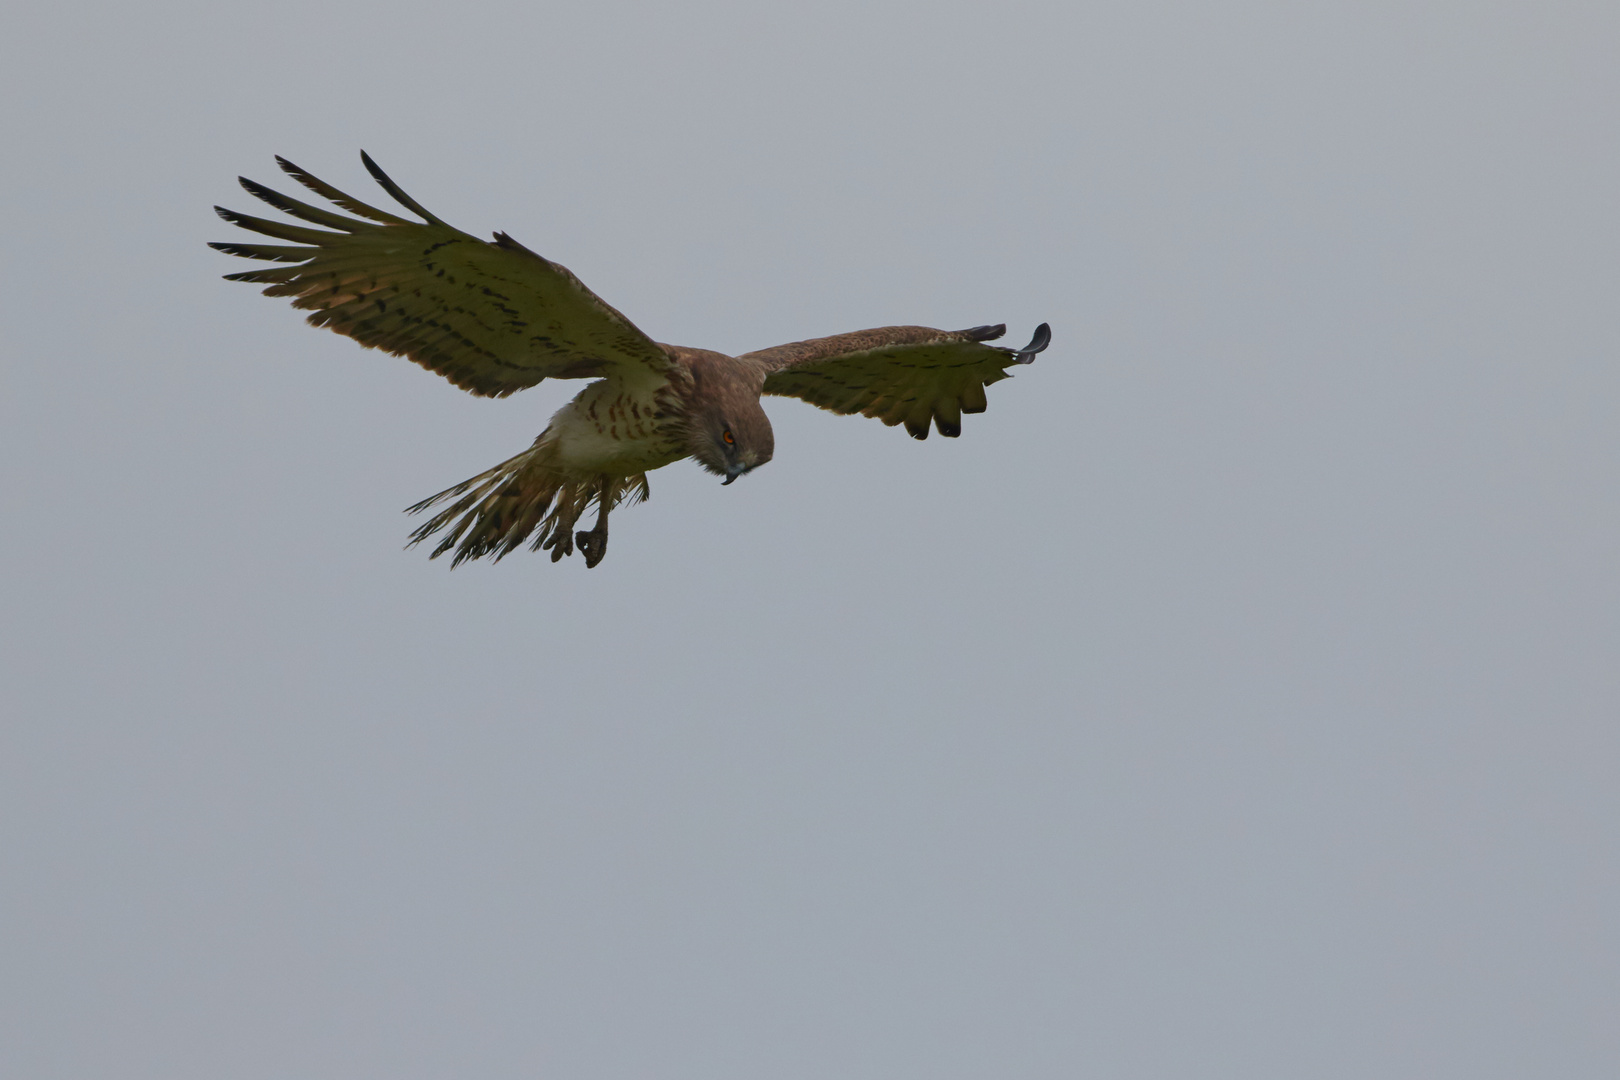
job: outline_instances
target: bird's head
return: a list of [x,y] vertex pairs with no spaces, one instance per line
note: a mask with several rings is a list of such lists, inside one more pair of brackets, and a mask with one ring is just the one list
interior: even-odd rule
[[725,477],[725,485],[772,459],[774,448],[774,435],[768,417],[755,399],[735,407],[705,410],[692,416],[689,431],[689,449],[692,456],[708,471]]
[[725,484],[771,460],[774,450],[774,432],[759,400],[765,373],[756,365],[712,353],[688,362],[694,380],[687,408],[687,451],[708,471],[725,477]]

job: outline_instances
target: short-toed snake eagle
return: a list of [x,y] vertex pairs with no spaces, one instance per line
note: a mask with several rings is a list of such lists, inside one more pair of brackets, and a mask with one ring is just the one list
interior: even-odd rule
[[[229,274],[227,279],[266,284],[265,295],[290,297],[311,322],[417,363],[476,395],[501,397],[551,378],[594,380],[557,413],[528,450],[409,509],[439,511],[411,534],[412,545],[442,532],[431,556],[454,550],[453,564],[487,555],[496,561],[533,537],[531,549],[550,549],[554,562],[578,547],[592,568],[606,552],[608,514],[615,506],[647,497],[647,472],[690,456],[727,483],[772,459],[774,433],[759,400],[762,394],[797,397],[839,414],[861,413],[925,439],[931,422],[944,437],[958,436],[962,415],[986,409],[985,387],[1008,376],[1007,367],[1030,363],[1051,338],[1044,322],[1023,350],[984,344],[1004,334],[1003,324],[951,332],[916,326],[890,326],[789,344],[738,356],[656,343],[564,268],[498,232],[490,243],[451,227],[419,205],[362,152],[365,167],[390,196],[424,221],[414,222],[365,204],[278,157],[283,171],[358,219],[307,204],[241,177],[251,194],[319,230],[216,209],[226,221],[291,244],[215,243],[210,246],[231,254],[293,265]],[[593,530],[574,532],[574,523],[594,505],[598,514]]]

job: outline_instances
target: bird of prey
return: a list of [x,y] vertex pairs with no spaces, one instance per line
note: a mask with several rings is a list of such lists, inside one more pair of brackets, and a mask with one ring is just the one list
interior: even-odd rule
[[[362,151],[362,162],[381,187],[422,222],[411,221],[359,201],[278,156],[284,172],[356,218],[299,201],[243,177],[246,191],[316,229],[214,208],[224,220],[287,245],[229,242],[209,245],[232,255],[292,264],[225,275],[230,280],[265,284],[264,295],[290,297],[294,307],[310,311],[308,321],[422,365],[475,395],[502,397],[550,378],[594,380],[558,412],[528,450],[408,509],[438,511],[410,535],[413,545],[440,533],[432,558],[454,549],[453,565],[483,556],[498,560],[529,540],[556,561],[579,547],[589,568],[605,556],[609,512],[648,496],[647,472],[689,457],[728,483],[771,460],[775,440],[760,395],[797,397],[838,414],[862,413],[925,439],[931,422],[943,437],[959,435],[962,414],[986,409],[985,386],[1009,376],[1008,366],[1030,363],[1051,339],[1045,322],[1022,350],[987,345],[1006,331],[1003,324],[948,331],[916,326],[889,326],[783,345],[737,356],[655,342],[568,271],[500,232],[488,243],[443,222],[414,201]],[[598,515],[592,530],[574,532],[575,522],[594,506]]]

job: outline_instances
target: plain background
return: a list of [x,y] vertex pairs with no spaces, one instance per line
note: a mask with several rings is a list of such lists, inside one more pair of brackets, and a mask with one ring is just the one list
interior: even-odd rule
[[[9,10],[0,54],[4,344],[1,397],[0,1074],[20,1078],[286,1078],[1612,1077],[1620,1074],[1620,299],[1620,9],[1612,3],[1322,3],[315,4],[41,4]],[[1054,342],[950,442],[772,400],[777,460],[727,489],[688,463],[654,474],[652,502],[619,515],[601,568],[525,554],[456,570],[404,548],[405,506],[521,450],[578,383],[480,401],[402,360],[363,350],[219,275],[248,266],[203,246],[234,235],[208,206],[255,210],[236,174],[280,185],[275,152],[368,199],[361,147],[436,214],[479,235],[498,228],[565,264],[658,339],[734,352],[885,323],[1054,325]]]

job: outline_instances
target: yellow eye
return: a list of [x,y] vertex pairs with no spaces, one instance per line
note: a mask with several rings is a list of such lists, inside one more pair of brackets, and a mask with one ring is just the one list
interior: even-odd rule
[[724,442],[729,445],[733,445],[735,441],[733,434],[728,428],[723,432],[722,437]]

